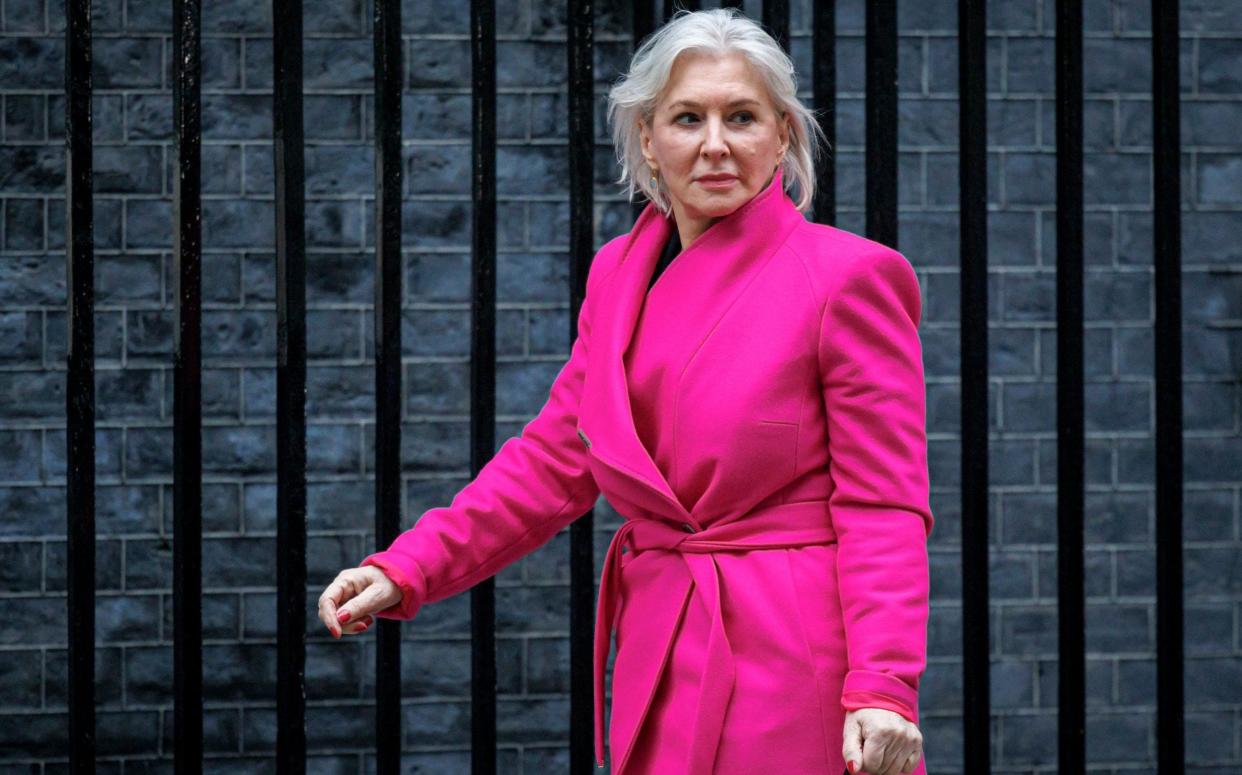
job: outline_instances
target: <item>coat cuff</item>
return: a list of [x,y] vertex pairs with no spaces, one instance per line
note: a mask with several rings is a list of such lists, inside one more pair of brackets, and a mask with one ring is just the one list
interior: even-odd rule
[[917,690],[913,689],[904,681],[888,673],[864,670],[850,670],[844,680],[841,702],[844,709],[850,711],[866,707],[876,707],[891,710],[898,713],[912,723],[918,724],[918,697]]
[[426,580],[416,565],[395,561],[385,550],[367,556],[358,566],[376,566],[402,590],[402,600],[386,609],[373,613],[374,617],[398,620],[408,620],[413,619],[421,607],[426,595]]

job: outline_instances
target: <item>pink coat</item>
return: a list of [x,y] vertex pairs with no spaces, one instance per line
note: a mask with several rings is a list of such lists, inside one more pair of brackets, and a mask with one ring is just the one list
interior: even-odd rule
[[430,509],[386,550],[364,558],[395,580],[405,597],[378,617],[410,620],[422,605],[461,593],[542,545],[604,497],[625,518],[604,559],[595,638],[596,759],[604,764],[605,673],[613,634],[616,642],[608,739],[614,773],[843,772],[842,729],[846,709],[887,707],[918,723],[918,685],[926,664],[929,575],[926,541],[931,532],[918,280],[900,252],[842,230],[806,221],[785,192],[779,170],[767,187],[744,206],[710,226],[644,292],[673,223],[649,203],[630,232],[605,243],[591,263],[576,341],[541,410],[446,507]]

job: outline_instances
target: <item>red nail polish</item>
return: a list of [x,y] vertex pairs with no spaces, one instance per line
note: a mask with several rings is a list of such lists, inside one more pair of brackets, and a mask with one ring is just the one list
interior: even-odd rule
[[343,610],[338,612],[338,621],[342,623],[346,622],[350,619],[351,613],[347,610]]
[[847,762],[847,767],[852,775],[855,773],[856,766],[854,762],[851,760]]
[[364,623],[356,632],[360,633],[368,629],[369,625],[365,624]]

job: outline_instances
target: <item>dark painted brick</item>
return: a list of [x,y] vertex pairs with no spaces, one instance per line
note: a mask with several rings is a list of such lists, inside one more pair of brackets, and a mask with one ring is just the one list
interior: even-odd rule
[[[94,94],[97,406],[96,573],[98,620],[102,645],[96,652],[101,731],[108,737],[102,771],[167,770],[171,745],[172,367],[177,279],[172,255],[171,6],[152,0],[96,0]],[[274,746],[275,290],[270,7],[229,0],[204,6],[203,293],[204,530],[210,589],[203,600],[210,702],[203,726],[207,772],[266,772]],[[1148,2],[1119,0],[1084,7],[1084,217],[1086,414],[1088,681],[1092,765],[1149,773],[1153,648],[1152,248]],[[1055,126],[1053,0],[989,0],[987,55],[991,427],[990,578],[997,654],[991,667],[998,768],[1018,772],[1054,761],[1056,540]],[[63,0],[8,0],[0,20],[0,419],[0,598],[32,625],[14,633],[5,708],[28,714],[19,733],[0,721],[0,748],[49,773],[64,772],[64,366],[65,350]],[[314,597],[331,578],[374,548],[374,109],[370,2],[306,6],[308,408],[308,681],[313,771],[352,771],[372,721],[365,702],[374,696],[373,638],[336,643],[317,620]],[[1182,123],[1184,345],[1188,719],[1210,732],[1188,744],[1188,772],[1237,768],[1229,711],[1238,695],[1237,446],[1237,267],[1242,258],[1236,133],[1242,29],[1226,0],[1183,2]],[[404,57],[403,132],[403,527],[451,499],[469,479],[470,171],[470,23],[464,5],[445,0],[403,0]],[[960,453],[957,42],[951,1],[901,3],[898,59],[900,246],[921,274],[933,492],[931,660],[920,691],[930,770],[950,772],[961,755],[961,664]],[[565,3],[508,7],[499,20],[498,170],[497,450],[539,410],[568,353]],[[565,628],[568,530],[495,576],[504,605],[498,647],[502,770],[564,770],[567,677]],[[464,594],[422,610],[417,626],[402,628],[408,743],[439,747],[407,759],[425,771],[462,771],[468,758],[469,597]],[[837,226],[861,233],[865,226],[864,2],[838,3]],[[629,6],[596,8],[594,131],[595,245],[630,230],[634,212],[617,187],[605,92],[629,63]],[[800,74],[810,72],[810,1],[791,7],[792,57]],[[600,557],[620,517],[601,497],[595,543]],[[46,643],[46,663],[23,656]]]
[[[120,574],[120,555],[122,555],[122,541],[97,538],[94,547],[94,589],[98,592],[120,591],[122,584],[122,574]],[[62,539],[46,543],[47,573],[45,580],[46,590],[52,592],[65,591],[67,584],[67,548]],[[36,561],[39,556],[36,551],[34,557]]]

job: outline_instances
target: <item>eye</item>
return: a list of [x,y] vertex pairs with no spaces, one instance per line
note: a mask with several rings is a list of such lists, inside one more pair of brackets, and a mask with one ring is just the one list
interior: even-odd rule
[[[744,117],[744,123],[749,123],[753,121],[754,117],[752,112],[748,111],[740,111],[734,114],[733,113],[733,118]],[[698,118],[696,114],[689,112],[684,112],[675,117],[674,122],[677,123],[682,123],[680,119],[687,116],[694,118]]]

